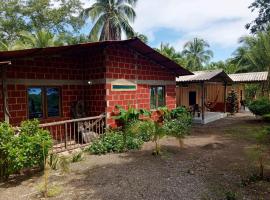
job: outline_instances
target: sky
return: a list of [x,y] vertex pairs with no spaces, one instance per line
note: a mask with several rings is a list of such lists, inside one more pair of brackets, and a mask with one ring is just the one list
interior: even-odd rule
[[[251,13],[251,10],[247,8],[254,0],[138,0],[135,10],[137,15],[135,22],[132,25],[136,32],[145,34],[149,39],[149,45],[152,47],[159,47],[161,43],[169,43],[179,51],[181,51],[185,43],[195,37],[204,38],[209,44],[214,53],[213,61],[224,60],[230,57],[238,46],[238,41],[241,36],[247,35],[249,31],[245,29],[245,24],[252,21],[256,17],[256,13]],[[93,0],[84,0],[85,4],[86,8],[92,4]],[[85,33],[89,33],[89,24],[83,29]]]

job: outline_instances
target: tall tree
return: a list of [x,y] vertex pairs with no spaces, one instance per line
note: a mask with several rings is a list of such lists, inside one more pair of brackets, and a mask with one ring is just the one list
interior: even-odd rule
[[255,20],[250,23],[249,22],[246,26],[247,29],[250,29],[251,33],[255,33],[259,31],[264,31],[268,29],[269,31],[270,19],[270,0],[255,0],[249,7],[253,13],[255,11],[259,13],[259,14]]
[[194,38],[193,40],[188,42],[184,45],[184,49],[182,52],[182,54],[186,57],[187,63],[187,68],[193,71],[200,70],[202,70],[204,65],[208,63],[213,56],[213,52],[207,48],[211,47],[210,46],[205,40],[198,38]]
[[234,73],[238,71],[238,66],[230,61],[232,60],[230,59],[229,59],[225,61],[212,62],[208,65],[207,65],[206,69],[209,70],[221,69],[225,71],[226,73],[230,74]]
[[20,33],[21,39],[20,39],[22,47],[23,48],[41,48],[57,46],[63,45],[63,42],[56,36],[55,36],[51,33],[43,29],[34,33],[24,31]]
[[80,0],[1,0],[0,9],[0,39],[6,42],[14,41],[14,40],[19,38],[21,31],[27,31],[34,32],[38,30],[45,29],[53,33],[74,32],[78,31],[83,24],[84,23],[83,19],[79,17],[79,14],[82,10],[82,5]]
[[244,71],[268,71],[268,75],[269,74],[266,88],[269,94],[270,88],[270,31],[264,31],[262,32],[258,32],[256,35],[252,36],[248,36],[241,38],[240,43],[241,41],[242,46],[237,49],[235,54],[236,54],[235,60],[238,61],[238,64],[240,68]]
[[184,58],[183,57],[179,51],[178,53],[172,45],[171,47],[169,43],[163,44],[165,43],[161,43],[160,47],[157,49],[156,50],[163,55],[169,58],[179,64],[183,66],[186,66],[186,62]]
[[133,36],[138,38],[146,44],[148,44],[148,37],[145,35],[137,32],[134,34],[135,35]]
[[89,35],[92,40],[96,40],[99,39],[100,41],[109,40],[121,40],[122,32],[123,32],[129,37],[134,36],[134,31],[130,24],[132,22],[135,20],[136,14],[133,8],[138,0],[98,0],[90,7],[85,9],[82,13],[83,19],[89,18],[95,23]]

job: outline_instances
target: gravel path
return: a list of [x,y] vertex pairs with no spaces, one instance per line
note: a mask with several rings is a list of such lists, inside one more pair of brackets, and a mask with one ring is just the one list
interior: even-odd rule
[[[62,175],[54,171],[51,176],[51,183],[55,184],[60,186],[62,192],[57,196],[51,199],[60,199],[71,200],[75,199],[108,200],[177,200],[224,199],[227,191],[237,191],[242,199],[270,199],[270,185],[266,185],[263,191],[255,191],[250,188],[240,188],[241,177],[245,176],[251,170],[243,150],[250,144],[246,141],[234,140],[224,134],[227,129],[247,124],[254,126],[261,126],[254,122],[254,118],[241,115],[237,117],[231,117],[203,126],[198,125],[194,126],[192,133],[185,141],[185,148],[181,150],[178,146],[178,142],[173,138],[166,138],[162,140],[162,155],[157,157],[150,155],[154,146],[151,142],[144,145],[143,150],[120,154],[110,154],[101,156],[85,155],[86,159],[81,162],[72,164],[70,173]],[[41,182],[41,175],[38,174],[34,177],[18,180],[0,185],[0,200],[19,199],[39,199],[37,192],[37,187]]]

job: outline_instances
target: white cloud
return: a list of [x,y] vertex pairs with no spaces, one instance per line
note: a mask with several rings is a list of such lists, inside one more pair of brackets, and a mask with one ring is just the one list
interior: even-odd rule
[[[254,14],[252,14],[248,7],[254,0],[138,0],[136,8],[137,17],[133,26],[136,31],[147,35],[151,43],[158,43],[162,41],[156,41],[156,33],[161,29],[170,30],[179,33],[179,37],[175,36],[173,44],[179,51],[184,43],[196,36],[206,39],[211,45],[219,46],[222,48],[235,47],[239,37],[249,32],[243,27],[254,18]],[[90,6],[96,0],[81,0],[85,3],[84,7]]]
[[134,24],[134,30],[147,34],[152,41],[155,40],[154,36],[156,31],[163,28],[170,29],[173,31],[179,32],[179,37],[175,42],[174,46],[178,46],[181,44],[195,36],[205,38],[210,44],[217,45],[221,45],[221,47],[226,47],[235,46],[239,37],[247,33],[244,27],[246,23],[251,21],[254,17],[251,13],[248,7],[253,0],[174,0],[139,0],[136,8],[137,18]]

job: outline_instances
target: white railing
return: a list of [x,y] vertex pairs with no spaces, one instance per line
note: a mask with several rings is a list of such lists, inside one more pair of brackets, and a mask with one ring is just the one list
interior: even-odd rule
[[53,140],[53,152],[61,152],[78,148],[81,148],[88,145],[96,138],[101,135],[105,133],[105,119],[107,115],[103,114],[98,116],[76,119],[61,121],[43,124],[40,124],[40,127],[47,130],[52,134]]

